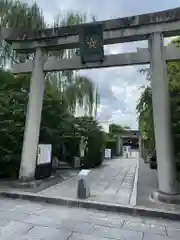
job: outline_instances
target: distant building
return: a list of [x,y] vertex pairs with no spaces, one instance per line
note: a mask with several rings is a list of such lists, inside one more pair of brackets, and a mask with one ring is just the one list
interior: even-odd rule
[[122,150],[123,146],[131,146],[132,149],[138,149],[139,147],[139,143],[140,131],[136,130],[128,130],[126,131],[121,134],[119,134],[119,136],[117,140],[117,151],[119,156],[123,155],[122,154]]

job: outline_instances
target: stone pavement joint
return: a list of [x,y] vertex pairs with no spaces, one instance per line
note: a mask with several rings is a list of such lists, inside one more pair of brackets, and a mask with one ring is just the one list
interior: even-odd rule
[[65,205],[71,207],[94,209],[104,211],[124,213],[131,215],[147,216],[154,217],[159,217],[177,220],[180,220],[180,211],[175,211],[174,208],[163,208],[155,207],[157,208],[138,206],[135,204],[136,200],[137,188],[137,178],[139,167],[139,162],[137,156],[128,159],[124,159],[124,158],[106,161],[102,167],[95,169],[91,170],[91,182],[92,180],[91,188],[92,190],[90,199],[82,200],[76,198],[76,177],[70,179],[63,183],[58,184],[41,192],[37,193],[33,193],[20,191],[12,191],[11,189],[8,191],[1,191],[0,196],[8,198],[29,200],[35,202],[42,202],[59,205]]
[[[124,205],[130,205],[133,190],[134,186],[134,181],[136,173],[136,168],[138,163],[139,157],[138,152],[133,152],[132,157],[127,159],[125,158],[120,158],[108,160],[104,161],[102,166],[96,169],[92,169],[89,175],[90,188],[91,194],[88,200],[98,202],[117,204]],[[77,199],[77,193],[76,191],[77,187],[77,177],[73,178],[56,185],[49,188],[45,190],[40,192],[41,195],[47,196],[54,196],[58,198],[68,198]]]
[[33,203],[28,201],[16,200],[0,199],[0,240],[32,240],[36,239],[51,240],[104,240],[112,239],[117,240],[161,240],[179,240],[180,229],[180,225],[178,221],[173,221],[161,219],[157,219],[144,217],[130,216],[127,215],[87,209],[71,208],[41,203]]

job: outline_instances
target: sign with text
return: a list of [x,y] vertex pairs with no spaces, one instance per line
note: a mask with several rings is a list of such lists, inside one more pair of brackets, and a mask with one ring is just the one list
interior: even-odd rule
[[46,164],[51,163],[51,157],[52,145],[50,144],[39,144],[38,147],[38,154],[37,165]]
[[111,157],[111,149],[105,149],[105,157],[106,159],[110,159]]

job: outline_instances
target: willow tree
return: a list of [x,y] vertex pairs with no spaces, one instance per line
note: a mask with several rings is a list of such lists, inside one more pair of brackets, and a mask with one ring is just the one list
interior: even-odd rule
[[[86,114],[95,116],[97,112],[97,107],[99,103],[99,97],[98,93],[97,88],[89,78],[81,75],[79,71],[64,71],[62,72],[57,72],[49,75],[49,79],[52,83],[57,85],[62,92],[64,98],[68,99],[69,104],[69,108],[72,113],[75,113],[78,107],[83,108],[85,116]],[[82,14],[77,13],[67,12],[64,16],[56,15],[54,23],[54,27],[63,26],[77,25],[82,24],[87,22],[87,16]],[[54,52],[58,58],[67,58],[69,59],[79,55],[80,49],[65,49],[61,54],[61,56]],[[93,17],[92,20],[95,21],[95,17]]]
[[[40,9],[36,3],[32,5],[28,5],[27,3],[23,3],[19,1],[5,0],[1,0],[0,3],[0,27],[6,27],[20,29],[24,29],[33,30],[43,28],[46,26],[43,15]],[[14,62],[18,63],[20,59],[22,56],[18,55],[11,47],[11,46],[4,41],[0,41],[0,63],[2,67],[11,65]]]
[[[97,109],[98,98],[97,89],[93,83],[90,79],[86,77],[82,77],[79,72],[69,71],[63,71],[65,72],[51,73],[47,73],[46,78],[51,84],[53,89],[54,87],[53,85],[58,88],[62,98],[66,100],[69,109],[73,114],[78,106],[84,108],[86,112],[91,115],[93,112],[93,108]],[[10,27],[18,29],[27,29],[30,31],[47,27],[43,14],[39,7],[36,3],[32,4],[32,5],[18,1],[8,0],[0,0],[0,27]],[[2,67],[9,66],[14,62],[24,61],[28,58],[34,55],[21,55],[17,53],[12,49],[10,45],[3,41],[0,41],[0,63]],[[64,16],[60,16],[59,19],[56,18],[52,27],[68,25],[78,24],[82,23],[86,21],[86,16],[78,13],[69,13]],[[72,51],[68,50],[60,51],[54,51],[49,53],[49,55],[54,56],[58,58],[69,58],[76,54],[76,50],[73,49]]]

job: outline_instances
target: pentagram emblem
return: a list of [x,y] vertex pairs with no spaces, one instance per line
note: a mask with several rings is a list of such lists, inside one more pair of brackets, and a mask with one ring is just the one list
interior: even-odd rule
[[88,39],[90,40],[86,40],[86,42],[91,50],[91,48],[95,48],[94,49],[98,46],[96,45],[98,41],[97,40],[93,40],[93,38]]

